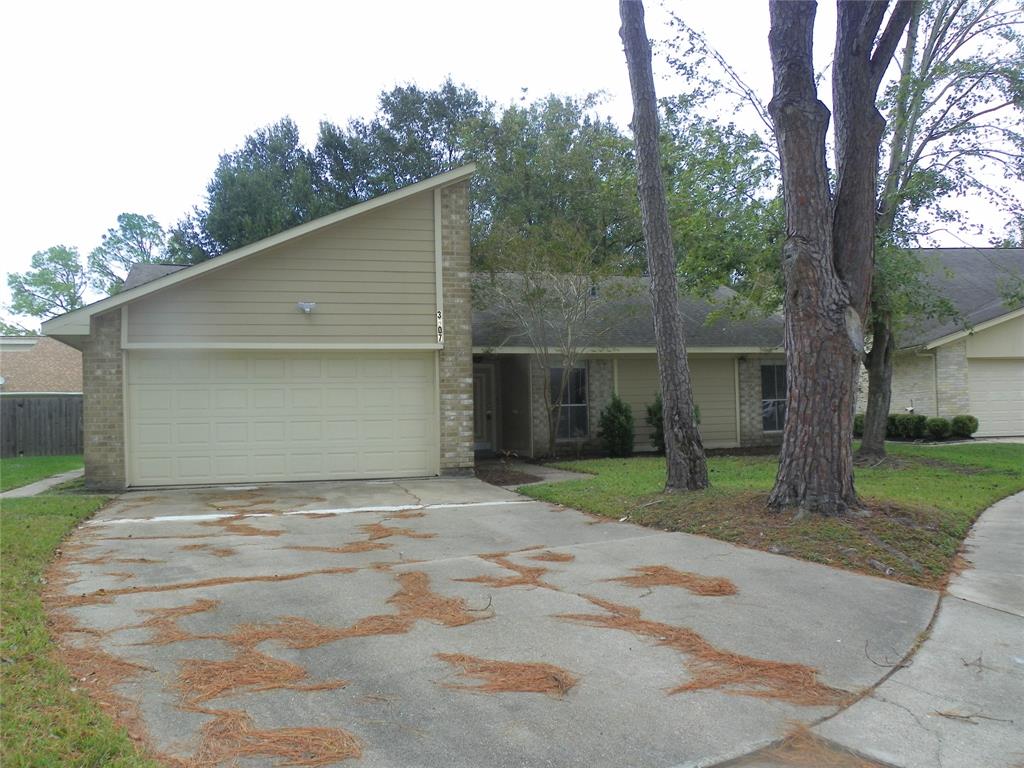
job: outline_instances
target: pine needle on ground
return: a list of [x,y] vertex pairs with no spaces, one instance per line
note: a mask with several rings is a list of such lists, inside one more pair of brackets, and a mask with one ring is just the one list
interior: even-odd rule
[[461,654],[448,654],[438,653],[435,657],[459,669],[462,676],[483,681],[482,685],[445,684],[450,688],[488,694],[521,692],[526,693],[541,693],[561,699],[579,681],[576,677],[562,668],[547,663],[529,663],[492,660]]
[[690,681],[670,689],[669,694],[712,689],[717,689],[727,693],[786,701],[801,706],[837,706],[848,698],[848,694],[820,683],[815,670],[804,665],[759,659],[719,650],[691,629],[642,619],[639,609],[584,595],[586,599],[606,612],[602,614],[559,614],[557,618],[596,627],[621,630],[656,640],[658,645],[670,647],[684,656],[684,662],[691,676]]
[[708,577],[685,571],[679,571],[664,565],[650,565],[633,568],[635,575],[619,577],[608,580],[639,588],[647,588],[657,586],[671,586],[680,587],[694,594],[704,596],[727,596],[737,594],[737,587],[729,579],[718,577]]

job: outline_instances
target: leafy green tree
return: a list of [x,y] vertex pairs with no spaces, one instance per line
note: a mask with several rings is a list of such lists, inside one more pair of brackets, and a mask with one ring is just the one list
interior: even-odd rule
[[166,260],[168,256],[165,231],[153,216],[122,212],[117,218],[117,227],[109,229],[102,237],[101,243],[88,255],[88,267],[92,287],[113,296],[122,290],[125,279],[133,264],[142,263],[158,263]]
[[31,259],[31,268],[23,273],[12,273],[8,275],[8,285],[13,298],[6,309],[17,315],[26,315],[42,319],[72,311],[84,305],[83,295],[87,282],[87,275],[77,248],[58,245],[34,254]]
[[871,299],[870,346],[865,358],[869,381],[861,459],[875,462],[885,455],[885,425],[891,399],[893,356],[901,327],[923,318],[954,315],[952,305],[936,297],[921,263],[905,249],[937,223],[975,229],[958,202],[968,197],[985,199],[996,210],[1002,210],[1010,220],[1022,217],[1021,202],[1007,181],[1024,181],[1024,38],[1018,30],[1024,23],[1024,6],[990,0],[933,0],[916,6],[909,23],[901,60],[901,76],[889,85],[880,104],[888,116],[887,157],[880,187],[876,230],[879,249]]
[[436,90],[424,90],[415,85],[398,86],[379,95],[377,114],[372,119],[351,121],[345,130],[325,121],[321,125],[315,154],[323,198],[337,208],[368,198],[387,193],[453,168],[467,161],[468,148],[473,142],[473,134],[493,125],[492,104],[481,98],[477,92],[447,78]]
[[[474,257],[481,268],[502,271],[521,271],[514,268],[541,251],[556,255],[559,243],[572,241],[574,250],[583,249],[592,263],[622,271],[638,265],[643,259],[639,214],[636,200],[632,145],[612,121],[595,116],[597,97],[578,98],[550,96],[524,106],[507,107],[496,125],[476,137],[473,151],[480,167],[476,178],[474,224]],[[571,257],[566,263],[576,265],[579,258]]]
[[9,322],[0,318],[0,336],[28,336],[35,335],[36,332],[16,322]]
[[688,293],[710,295],[723,284],[734,288],[743,299],[743,307],[775,312],[781,302],[781,276],[778,269],[778,254],[784,234],[777,162],[770,148],[758,134],[700,115],[683,96],[663,101],[662,161],[665,172],[670,221],[677,254],[681,284]]
[[171,253],[196,261],[238,248],[310,220],[328,211],[315,192],[316,166],[313,155],[302,146],[297,125],[288,117],[259,130],[246,138],[240,149],[222,156],[207,189],[207,204],[177,225],[172,232]]

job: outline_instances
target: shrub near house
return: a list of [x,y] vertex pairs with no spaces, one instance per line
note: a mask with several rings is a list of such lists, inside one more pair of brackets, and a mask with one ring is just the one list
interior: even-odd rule
[[[889,414],[887,421],[886,440],[906,440],[913,441],[929,438],[933,440],[943,440],[951,436],[957,439],[968,439],[979,429],[979,422],[976,417],[969,415],[957,415],[950,419],[938,417],[930,418],[922,414]],[[854,435],[859,438],[863,435],[864,414],[856,414],[854,424]]]

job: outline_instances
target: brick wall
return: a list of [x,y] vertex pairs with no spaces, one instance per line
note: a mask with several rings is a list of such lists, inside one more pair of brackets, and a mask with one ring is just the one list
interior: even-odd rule
[[462,474],[470,471],[474,465],[473,434],[472,353],[469,210],[469,183],[465,181],[443,188],[440,193],[441,203],[444,328],[445,332],[444,348],[439,353],[441,448],[440,466],[442,474]]
[[84,455],[86,488],[96,490],[121,490],[126,486],[125,467],[123,380],[123,353],[121,347],[121,313],[119,309],[91,318],[91,333],[82,350],[84,397]]
[[780,445],[782,440],[782,432],[764,432],[762,418],[761,363],[784,364],[786,358],[782,355],[745,355],[739,359],[740,435],[740,446],[745,447]]
[[889,413],[903,413],[913,404],[915,414],[930,416],[936,416],[935,387],[935,360],[932,354],[918,354],[912,352],[895,355],[893,362],[892,390]]
[[938,394],[938,406],[936,415],[948,418],[960,414],[969,413],[967,346],[967,339],[960,340],[943,345],[936,349],[936,386]]

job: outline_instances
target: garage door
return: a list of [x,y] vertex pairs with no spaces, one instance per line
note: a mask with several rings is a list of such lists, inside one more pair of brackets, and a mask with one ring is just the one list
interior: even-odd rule
[[404,477],[437,474],[439,461],[434,353],[181,351],[130,351],[127,368],[129,483],[134,486],[262,481]]
[[1024,358],[1002,360],[970,359],[968,365],[970,412],[979,419],[979,429],[975,436],[1024,436]]

